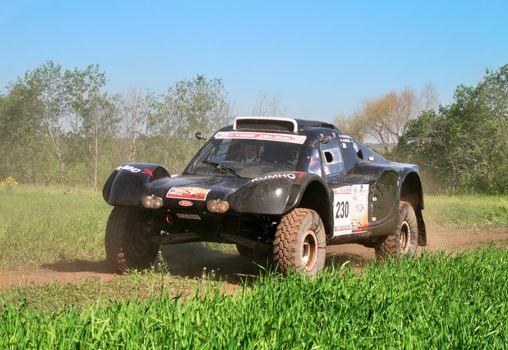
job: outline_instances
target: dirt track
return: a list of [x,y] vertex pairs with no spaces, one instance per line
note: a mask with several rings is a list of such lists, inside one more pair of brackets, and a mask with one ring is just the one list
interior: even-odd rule
[[[164,252],[171,274],[188,278],[192,278],[201,276],[205,267],[207,271],[214,270],[216,275],[223,280],[234,283],[239,281],[241,276],[256,276],[260,271],[260,267],[234,253],[228,253],[216,250],[211,250],[195,244],[165,247]],[[59,283],[75,283],[93,277],[108,280],[119,277],[111,272],[104,261],[96,261],[76,260],[69,262],[60,262],[41,265],[39,269],[35,270],[0,271],[0,288],[6,288],[17,286],[41,285],[52,282]],[[502,246],[508,247],[508,231],[482,231],[478,233],[451,232],[443,229],[430,229],[428,233],[429,246],[424,249],[432,251],[443,249],[449,252],[454,251],[463,251],[482,245],[493,243]],[[340,245],[327,248],[327,265],[340,265],[349,260],[355,267],[361,267],[364,263],[375,259],[373,250],[357,245]]]

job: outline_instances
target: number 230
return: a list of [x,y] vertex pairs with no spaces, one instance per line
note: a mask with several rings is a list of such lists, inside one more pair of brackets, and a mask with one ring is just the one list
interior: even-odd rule
[[335,217],[338,218],[347,218],[349,215],[349,202],[347,201],[340,201],[336,203],[336,205],[337,209]]

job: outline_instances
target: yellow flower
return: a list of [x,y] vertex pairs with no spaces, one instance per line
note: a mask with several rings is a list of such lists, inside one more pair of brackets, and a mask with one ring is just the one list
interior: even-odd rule
[[19,185],[18,183],[13,177],[9,176],[5,179],[6,180],[0,181],[0,184],[2,187],[13,188],[17,187]]

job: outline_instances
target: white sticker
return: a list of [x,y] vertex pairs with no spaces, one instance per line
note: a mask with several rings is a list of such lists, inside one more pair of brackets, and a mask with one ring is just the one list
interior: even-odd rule
[[363,185],[357,185],[345,186],[333,189],[334,197],[334,236],[349,234],[355,232],[361,232],[365,231],[368,225],[368,201],[369,187],[368,183]]
[[200,216],[195,214],[188,214],[182,213],[178,213],[175,215],[179,218],[186,219],[197,220],[201,220]]
[[141,169],[128,165],[124,165],[116,168],[117,171],[121,170],[125,170],[133,173],[137,173],[142,171]]
[[196,200],[205,201],[209,192],[212,190],[210,189],[199,188],[197,187],[186,186],[182,187],[174,187],[170,188],[166,195],[167,198],[183,199],[192,200]]
[[353,199],[352,224],[352,231],[355,232],[365,231],[365,230],[368,225],[368,207],[369,185],[367,184],[363,185],[353,185]]
[[303,144],[306,139],[306,135],[294,135],[274,133],[250,132],[217,132],[214,137],[216,139],[234,139],[261,140],[283,142],[299,144]]
[[[292,172],[284,173],[280,173],[268,174],[263,176],[252,179],[251,181],[254,182],[269,180],[276,179],[284,179],[282,178],[294,180],[296,179],[296,174]],[[302,171],[301,175],[305,174]]]
[[334,235],[338,235],[347,234],[352,232],[351,221],[351,210],[353,195],[352,190],[352,186],[346,186],[333,189],[334,195]]

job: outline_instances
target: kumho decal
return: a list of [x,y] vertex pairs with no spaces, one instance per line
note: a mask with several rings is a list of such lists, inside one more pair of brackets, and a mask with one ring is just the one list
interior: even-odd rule
[[124,165],[117,168],[116,170],[124,170],[129,171],[133,173],[138,173],[142,171],[141,169],[128,165]]
[[252,182],[262,181],[274,179],[279,179],[284,178],[294,180],[296,179],[296,177],[295,173],[278,173],[280,174],[263,175],[265,176],[258,177],[253,179]]

